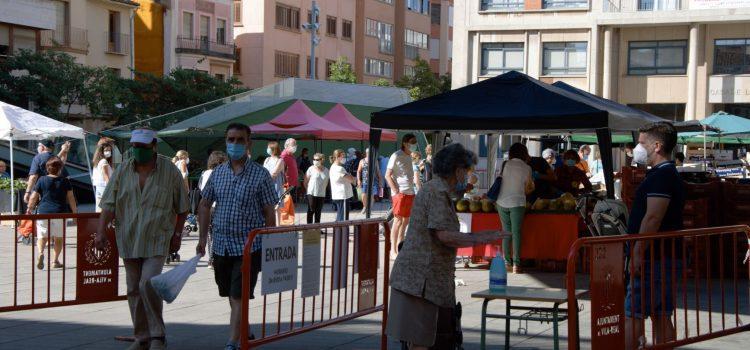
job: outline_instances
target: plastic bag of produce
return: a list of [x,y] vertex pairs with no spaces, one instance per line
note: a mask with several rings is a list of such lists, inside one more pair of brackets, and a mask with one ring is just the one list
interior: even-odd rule
[[150,281],[157,295],[168,303],[172,303],[176,298],[190,276],[196,272],[196,267],[202,255],[197,255],[185,263],[183,263],[168,271],[156,276],[152,277]]

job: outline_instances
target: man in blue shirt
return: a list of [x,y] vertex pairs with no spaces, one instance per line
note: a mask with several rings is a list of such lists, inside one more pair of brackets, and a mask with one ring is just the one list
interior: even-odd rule
[[[682,214],[684,203],[684,192],[683,183],[672,160],[672,153],[676,145],[677,134],[673,125],[667,122],[657,122],[641,128],[638,143],[633,152],[634,161],[651,167],[644,180],[638,187],[628,222],[628,234],[642,234],[673,231],[682,229]],[[628,285],[625,306],[626,317],[625,324],[626,349],[636,349],[641,342],[645,345],[644,328],[645,317],[650,317],[654,325],[655,343],[664,343],[674,340],[674,327],[671,320],[674,305],[672,286],[672,268],[679,268],[682,257],[682,239],[655,240],[652,246],[648,241],[637,242],[632,247],[632,265],[633,282]],[[653,254],[649,250],[649,245],[654,249]],[[680,272],[675,272],[674,276],[681,276]],[[662,270],[666,273],[662,277]]]
[[[209,224],[212,228],[213,267],[220,296],[228,297],[231,310],[230,319],[230,338],[224,349],[229,350],[239,349],[239,341],[241,321],[242,265],[244,245],[250,231],[257,228],[276,226],[274,208],[279,199],[268,171],[248,158],[248,151],[251,145],[250,128],[243,124],[233,123],[227,127],[225,138],[227,151],[230,161],[215,168],[203,189],[199,210],[200,239],[195,251],[204,256]],[[253,240],[251,249],[250,294],[251,299],[261,267],[261,235]],[[215,207],[213,215],[210,210],[215,202]]]
[[[37,149],[38,153],[32,160],[29,171],[28,185],[24,197],[24,202],[28,204],[30,195],[39,177],[47,175],[46,164],[49,159],[53,156],[54,147],[54,143],[50,138],[39,142]],[[63,168],[60,175],[62,177],[67,177],[68,174],[64,167],[70,147],[71,143],[67,141],[62,145],[58,157],[63,161]]]

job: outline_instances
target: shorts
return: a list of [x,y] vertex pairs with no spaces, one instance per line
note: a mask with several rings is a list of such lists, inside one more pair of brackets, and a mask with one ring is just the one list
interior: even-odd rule
[[400,193],[392,197],[393,205],[393,215],[401,217],[410,217],[411,213],[411,210],[415,196],[401,193]]
[[[213,265],[215,277],[215,281],[218,287],[220,296],[224,297],[241,298],[242,294],[242,256],[227,256],[213,255]],[[254,290],[257,283],[258,276],[261,270],[261,249],[251,253],[251,260],[250,293],[250,299],[254,299]]]
[[36,221],[37,231],[37,237],[42,238],[47,238],[49,233],[49,237],[56,238],[63,238],[63,229],[65,225],[65,219],[39,219]]
[[[672,266],[676,267],[674,275],[678,280],[676,285],[679,285],[679,281],[681,277],[681,272],[682,262],[676,259],[673,265],[671,258],[667,258],[664,264],[665,279],[662,279],[661,273],[661,260],[653,264],[653,287],[652,285],[651,264],[648,260],[644,262],[641,277],[634,277],[631,284],[630,279],[625,282],[628,283],[625,302],[625,315],[631,318],[644,319],[648,317],[659,316],[664,315],[668,316],[672,314],[674,310],[674,305],[672,283]],[[654,305],[651,305],[652,294],[653,292],[653,299]],[[643,289],[643,298],[641,298],[641,289]],[[664,290],[662,290],[662,280],[664,284]]]

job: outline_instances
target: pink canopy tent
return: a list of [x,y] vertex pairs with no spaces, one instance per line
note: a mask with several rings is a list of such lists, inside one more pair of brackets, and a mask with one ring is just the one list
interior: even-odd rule
[[297,100],[288,108],[278,116],[268,122],[252,126],[252,133],[257,134],[292,135],[309,136],[321,140],[363,140],[361,131],[347,128],[330,122],[320,117],[305,105],[302,100]]
[[[370,126],[356,117],[350,112],[341,103],[337,103],[334,107],[323,116],[324,119],[332,123],[345,128],[360,131],[362,140],[368,140],[369,138]],[[397,137],[396,133],[391,131],[383,131],[381,138],[382,141],[396,141]]]

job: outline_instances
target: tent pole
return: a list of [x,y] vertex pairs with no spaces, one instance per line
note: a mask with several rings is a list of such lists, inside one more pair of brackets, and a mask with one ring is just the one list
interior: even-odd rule
[[597,138],[600,148],[601,159],[604,172],[605,182],[607,193],[607,198],[613,199],[615,198],[614,187],[613,155],[612,152],[612,137],[611,130],[607,128],[596,129]]
[[[93,174],[92,173],[92,170],[91,159],[89,156],[89,150],[88,150],[86,133],[84,130],[83,137],[83,142],[87,165],[88,167],[89,175]],[[90,176],[92,188],[93,191],[96,196],[96,190],[93,181]]]
[[14,155],[13,138],[13,134],[11,133],[9,138],[10,162],[11,191],[11,215],[15,214],[15,194],[14,179],[15,181],[14,174]]
[[707,149],[706,132],[706,128],[704,125],[703,130],[703,159],[704,167],[703,171],[706,172],[707,170]]
[[[376,173],[376,168],[379,164],[376,165],[376,161],[379,149],[382,130],[378,129],[372,129],[371,127],[369,137],[370,149],[368,161],[368,175],[367,183],[365,188],[371,191]],[[365,201],[367,209],[366,214],[367,219],[371,218],[372,204],[372,199],[375,194],[373,194],[366,196]]]

